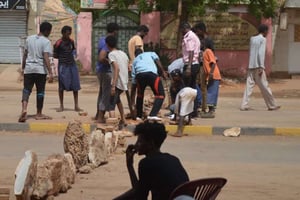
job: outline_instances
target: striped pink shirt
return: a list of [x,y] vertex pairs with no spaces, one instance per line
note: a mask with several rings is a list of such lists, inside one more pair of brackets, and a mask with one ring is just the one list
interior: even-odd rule
[[199,39],[197,35],[192,31],[190,30],[185,34],[183,39],[182,42],[182,51],[183,59],[184,63],[188,63],[189,61],[189,51],[193,51],[194,52],[192,64],[199,64],[199,60],[200,44],[201,44]]

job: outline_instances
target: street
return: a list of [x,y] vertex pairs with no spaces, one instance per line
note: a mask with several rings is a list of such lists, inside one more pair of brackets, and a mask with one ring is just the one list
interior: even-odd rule
[[[300,199],[299,185],[300,185],[300,158],[298,154],[300,150],[300,137],[274,136],[242,136],[235,138],[227,138],[223,136],[189,136],[181,138],[174,138],[169,136],[163,145],[162,151],[171,153],[180,158],[189,175],[191,180],[206,177],[225,177],[228,181],[219,195],[218,199],[229,200],[283,200],[296,200]],[[63,153],[63,134],[53,134],[6,132],[0,132],[0,186],[10,187],[12,195],[14,180],[14,171],[18,163],[23,156],[26,150],[31,149],[37,153],[40,162],[52,153]],[[110,158],[109,163],[96,169],[89,175],[78,174],[74,186],[65,194],[61,194],[54,198],[58,200],[91,200],[95,199],[108,200],[130,188],[130,183],[125,164],[125,154],[115,154]],[[128,143],[134,143],[135,137],[128,138]],[[135,162],[136,166],[140,157]],[[11,194],[11,200],[14,199]]]

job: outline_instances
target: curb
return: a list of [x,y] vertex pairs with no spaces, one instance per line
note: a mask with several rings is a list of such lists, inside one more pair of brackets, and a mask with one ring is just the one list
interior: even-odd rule
[[[0,131],[13,131],[30,132],[53,133],[64,133],[67,127],[68,123],[0,123]],[[245,135],[254,136],[254,135],[261,136],[300,136],[300,127],[251,127],[245,126],[241,128],[241,135]],[[202,126],[195,125],[191,126],[185,126],[183,131],[189,135],[223,135],[224,130],[228,129],[233,127],[225,126]],[[86,133],[91,133],[97,126],[94,124],[83,123],[82,126]],[[174,133],[177,129],[177,125],[166,125],[166,128],[169,133]],[[128,125],[127,128],[128,131],[133,131],[136,125]]]

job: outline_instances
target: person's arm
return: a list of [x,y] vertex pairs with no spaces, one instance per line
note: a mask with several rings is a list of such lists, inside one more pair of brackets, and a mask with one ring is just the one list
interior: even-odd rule
[[167,74],[164,70],[162,65],[159,59],[156,59],[155,62],[158,68],[158,70],[163,74],[161,74],[166,81],[167,78]]
[[111,64],[112,68],[113,68],[113,72],[111,84],[111,95],[113,96],[115,93],[115,89],[118,78],[118,77],[120,70],[118,65],[114,60]]
[[49,52],[43,52],[43,56],[45,63],[46,66],[48,70],[49,79],[48,82],[51,83],[53,82],[53,77],[51,68],[49,56]]
[[100,51],[98,58],[100,60],[98,61],[104,64],[109,64],[109,62],[107,58],[107,51],[103,49]]
[[258,56],[259,68],[260,68],[259,75],[262,75],[264,68],[265,70],[265,64],[264,66],[265,61],[266,45],[266,40],[267,39],[263,38],[262,42],[259,48]]
[[134,169],[133,164],[134,159],[133,159],[135,152],[136,154],[135,146],[133,145],[128,145],[127,149],[126,150],[126,162],[128,171],[130,178],[131,183],[133,188],[137,187],[138,183],[138,179]]
[[22,73],[23,73],[25,68],[26,62],[27,57],[28,53],[27,49],[25,49],[23,54],[22,63]]

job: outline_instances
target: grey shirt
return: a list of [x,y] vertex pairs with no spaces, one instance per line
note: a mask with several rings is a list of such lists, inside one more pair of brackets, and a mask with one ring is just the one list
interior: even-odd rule
[[51,44],[49,39],[43,36],[36,35],[32,35],[28,37],[26,41],[25,48],[28,52],[24,72],[24,74],[30,74],[34,73],[43,74],[47,74],[47,72],[43,56],[44,51],[45,52],[51,54],[52,50]]
[[251,37],[250,42],[249,62],[249,64],[248,68],[250,69],[261,68],[265,69],[265,60],[266,42],[266,38],[261,34],[257,34],[259,35],[253,36]]

